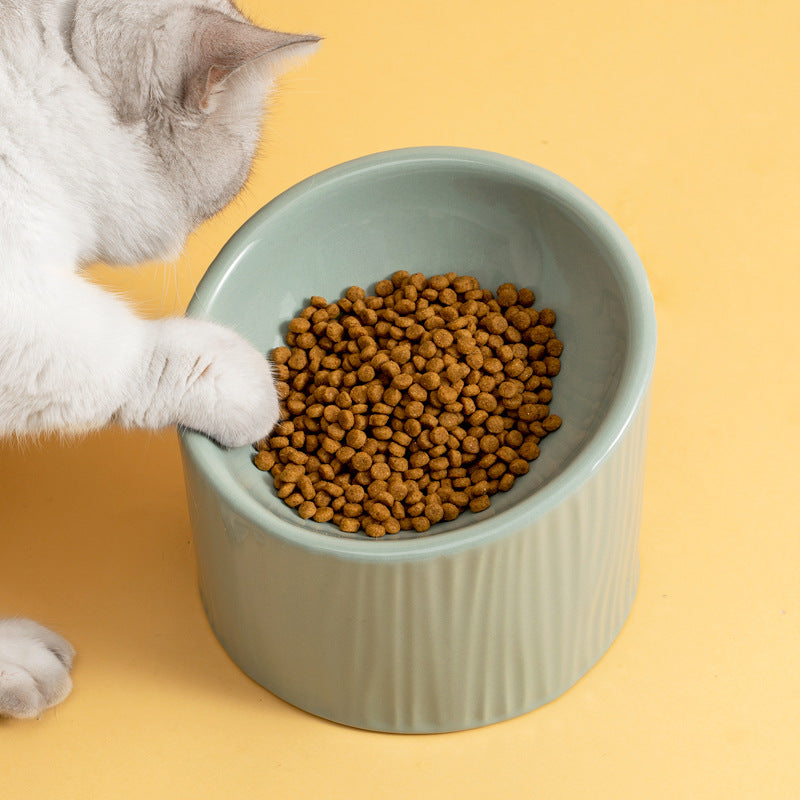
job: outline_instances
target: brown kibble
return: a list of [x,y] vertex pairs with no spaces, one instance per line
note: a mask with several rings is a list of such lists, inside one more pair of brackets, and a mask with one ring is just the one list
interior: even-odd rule
[[423,387],[416,383],[412,383],[407,390],[407,394],[410,399],[422,402],[424,403],[428,397],[428,392]]
[[430,391],[438,389],[441,381],[439,373],[432,371],[428,371],[420,376],[419,383],[425,390]]
[[344,532],[354,533],[358,531],[360,527],[360,523],[358,519],[346,517],[343,517],[338,524],[339,529]]
[[497,390],[501,397],[508,398],[515,396],[519,391],[517,385],[511,381],[502,381],[497,388]]
[[278,364],[286,364],[291,356],[291,351],[289,347],[284,346],[280,346],[273,349],[270,354],[271,360]]
[[368,511],[369,515],[374,519],[378,521],[383,521],[387,519],[391,516],[391,511],[387,506],[380,502],[370,503]]
[[399,520],[394,518],[388,518],[383,524],[386,534],[392,535],[398,533],[401,529],[401,525]]
[[[277,488],[277,496],[282,499],[284,499],[290,495],[295,493],[296,489],[296,484],[292,482],[285,483],[281,482],[280,488]],[[279,482],[281,480],[278,478]]]
[[360,300],[363,301],[366,296],[366,293],[363,288],[356,286],[351,286],[346,290],[345,295],[346,298],[353,303],[355,303]]
[[512,448],[505,445],[501,447],[496,451],[497,457],[503,461],[509,463],[514,460],[517,456],[516,452]]
[[494,415],[486,418],[485,422],[483,424],[487,431],[492,434],[499,434],[505,430],[505,424],[504,417],[498,415]]
[[542,324],[536,324],[530,331],[530,338],[533,343],[538,344],[545,344],[553,335],[552,329]]
[[521,288],[518,293],[517,303],[521,306],[528,308],[535,302],[535,295],[529,288]]
[[556,415],[550,415],[542,420],[542,427],[548,432],[552,432],[556,430],[561,426],[562,422],[561,418]]
[[442,404],[447,404],[455,402],[459,396],[459,392],[455,387],[447,385],[441,385],[436,392],[436,396]]
[[530,439],[523,442],[519,449],[520,456],[527,461],[535,460],[539,455],[539,448],[537,443]]
[[505,432],[504,444],[515,449],[521,445],[524,439],[523,433],[519,429],[515,428]]
[[455,412],[446,411],[440,414],[439,418],[440,424],[449,431],[455,429],[458,425],[461,419],[461,415]]
[[[392,376],[391,386],[401,391],[401,392],[407,390],[413,383],[413,378],[411,374],[399,372],[399,365],[394,364],[398,371],[395,375]],[[388,363],[392,364],[395,362],[390,362]]]
[[488,478],[492,479],[496,479],[505,474],[507,469],[507,465],[502,461],[497,461],[487,468],[487,474]]
[[475,403],[478,408],[491,413],[497,408],[497,401],[494,396],[487,392],[480,392],[475,399]]
[[363,487],[359,485],[352,485],[345,488],[344,495],[347,501],[351,503],[361,503],[366,495],[366,493]]
[[336,456],[343,464],[347,464],[354,455],[356,451],[347,444],[339,448],[336,452]]
[[386,529],[384,525],[374,521],[365,523],[364,530],[367,535],[373,538],[378,538],[384,536],[386,533]]
[[366,452],[362,451],[354,454],[350,461],[351,464],[354,469],[360,472],[364,472],[370,469],[373,462],[372,457]]
[[373,480],[388,480],[392,472],[390,466],[385,462],[376,462],[378,463],[373,463],[369,470]]
[[285,466],[280,474],[280,480],[286,483],[296,483],[304,473],[302,466],[290,463]]
[[405,499],[409,492],[408,486],[402,481],[389,482],[388,491],[396,501],[401,501]]
[[353,285],[335,304],[313,295],[306,308],[289,321],[285,345],[271,351],[283,422],[255,448],[254,465],[273,476],[276,493],[304,519],[335,523],[343,532],[378,537],[408,529],[424,532],[441,520],[455,520],[464,509],[485,510],[493,493],[508,490],[538,456],[540,440],[562,425],[559,417],[549,414],[553,378],[560,373],[563,343],[554,336],[555,313],[550,309],[535,310],[533,291],[504,282],[493,295],[471,276],[454,273],[429,277],[399,269],[388,279],[376,282],[373,296]]
[[298,492],[294,492],[283,498],[284,502],[291,508],[298,508],[304,501],[303,495]]
[[546,351],[549,356],[560,357],[563,351],[563,344],[558,338],[552,338],[547,341],[546,346]]
[[478,513],[490,507],[490,499],[487,493],[474,498],[469,501],[469,509],[474,513]]
[[553,377],[559,374],[561,366],[560,359],[552,356],[546,356],[544,360],[547,376]]
[[509,314],[509,321],[514,328],[521,332],[527,330],[531,325],[531,318],[529,314],[522,310],[517,311]]
[[442,504],[443,514],[443,519],[447,521],[455,519],[459,516],[460,510],[457,506],[450,502],[446,502]]
[[337,418],[338,426],[345,431],[352,429],[355,424],[355,416],[349,409],[343,408],[338,413]]
[[413,438],[418,437],[422,429],[421,424],[418,419],[413,418],[409,418],[405,420],[403,427],[404,432],[409,436]]
[[383,402],[392,407],[393,407],[399,404],[402,398],[402,393],[398,388],[390,387],[385,389],[383,395]]
[[437,328],[433,334],[433,341],[436,345],[438,347],[443,349],[448,347],[453,344],[453,335],[445,328]]
[[424,412],[425,408],[422,402],[418,401],[410,401],[405,407],[405,413],[408,418],[415,419],[421,417]]
[[502,314],[498,313],[494,313],[486,316],[483,320],[483,323],[486,329],[492,334],[502,334],[508,327],[508,322]]
[[425,532],[431,527],[431,523],[426,516],[419,515],[412,518],[412,525],[414,529],[418,532]]
[[458,302],[458,298],[456,293],[453,289],[448,287],[442,290],[439,294],[439,298],[442,304],[449,307],[454,306]]
[[275,454],[270,450],[261,450],[254,456],[254,462],[257,468],[263,471],[268,471],[272,469],[276,462]]
[[310,519],[317,512],[317,508],[311,500],[307,500],[301,503],[298,508],[298,514],[304,519]]
[[483,495],[488,493],[489,486],[487,480],[480,480],[476,483],[472,484],[469,492],[472,498]]
[[529,470],[529,464],[527,460],[523,458],[515,458],[509,463],[508,470],[513,475],[517,476],[526,474]]
[[438,445],[445,444],[449,439],[450,434],[444,426],[437,426],[430,431],[429,438],[434,445]]
[[292,351],[290,356],[286,363],[289,368],[298,371],[304,369],[308,362],[307,354],[301,349],[295,347]]
[[388,280],[381,280],[376,284],[375,289],[375,294],[380,297],[386,297],[390,295],[394,290],[394,285],[392,281]]
[[444,510],[441,504],[437,503],[428,503],[425,508],[424,514],[431,524],[434,524],[442,520],[444,516]]
[[459,276],[453,280],[452,287],[454,291],[460,294],[479,288],[479,283],[473,276]]
[[367,440],[367,435],[362,429],[354,429],[347,432],[345,440],[348,445],[357,450],[363,447]]
[[539,313],[539,324],[552,328],[555,324],[556,320],[556,315],[553,310],[548,308],[543,308]]
[[481,451],[485,453],[494,453],[499,449],[500,445],[498,437],[492,434],[486,434],[480,438],[479,442]]
[[518,293],[516,287],[511,283],[503,283],[498,289],[496,293],[497,301],[501,307],[509,307],[515,305],[518,299]]
[[369,383],[375,376],[375,368],[370,364],[362,364],[358,369],[356,374],[360,383]]
[[480,450],[480,446],[479,439],[474,436],[470,436],[468,435],[462,440],[461,447],[463,451],[468,454],[477,454]]
[[359,517],[364,509],[360,503],[346,503],[342,507],[342,512],[345,516],[353,518]]
[[306,474],[298,478],[297,487],[306,500],[311,500],[315,497],[316,493],[315,487],[313,485],[311,480]]
[[334,515],[334,510],[330,507],[322,507],[317,509],[312,518],[316,522],[321,523],[328,522],[332,520]]
[[515,481],[515,475],[510,472],[505,472],[498,480],[498,490],[504,492],[509,491],[512,487]]

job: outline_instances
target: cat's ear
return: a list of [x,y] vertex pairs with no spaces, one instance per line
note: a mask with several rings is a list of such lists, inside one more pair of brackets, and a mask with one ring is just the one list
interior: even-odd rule
[[185,107],[191,111],[210,112],[213,108],[213,96],[223,90],[225,81],[235,72],[250,63],[262,59],[274,77],[293,60],[305,58],[315,50],[321,38],[310,34],[289,34],[261,28],[246,22],[238,21],[218,12],[198,8],[196,30],[193,40],[193,50],[184,86],[183,102]]

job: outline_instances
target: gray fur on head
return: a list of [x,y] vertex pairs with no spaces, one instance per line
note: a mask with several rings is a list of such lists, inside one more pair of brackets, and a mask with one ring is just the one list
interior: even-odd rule
[[190,227],[216,213],[239,191],[247,177],[259,136],[265,97],[275,77],[289,60],[311,54],[319,41],[317,36],[280,33],[253,25],[227,0],[129,0],[119,3],[102,0],[77,0],[69,40],[74,60],[88,78],[95,90],[112,106],[120,124],[138,130],[170,185],[180,187]]

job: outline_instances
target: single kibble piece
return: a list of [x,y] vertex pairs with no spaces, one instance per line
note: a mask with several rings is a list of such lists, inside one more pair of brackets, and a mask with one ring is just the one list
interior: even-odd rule
[[289,322],[285,343],[271,351],[283,419],[270,436],[257,443],[253,464],[273,477],[277,495],[302,518],[336,525],[343,532],[378,538],[404,531],[423,533],[441,521],[452,521],[467,509],[476,514],[490,507],[492,494],[508,491],[538,456],[541,440],[562,425],[560,417],[550,413],[554,378],[560,373],[564,344],[553,333],[557,314],[550,308],[535,311],[533,291],[503,282],[494,293],[481,288],[476,278],[451,272],[430,277],[401,270],[376,283],[373,295],[353,285],[333,304],[320,296],[311,296],[308,306]]

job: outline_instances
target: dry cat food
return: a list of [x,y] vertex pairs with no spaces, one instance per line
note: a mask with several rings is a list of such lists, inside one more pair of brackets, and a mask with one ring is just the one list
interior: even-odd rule
[[377,283],[373,297],[354,285],[335,304],[317,296],[290,324],[285,345],[271,351],[284,418],[269,437],[256,445],[255,466],[272,474],[277,494],[304,519],[334,523],[343,531],[376,537],[412,529],[421,533],[440,520],[453,520],[466,508],[476,513],[489,507],[491,494],[508,490],[538,456],[541,439],[561,425],[561,418],[549,413],[553,379],[559,372],[563,343],[554,336],[555,313],[551,309],[533,310],[534,293],[506,282],[493,294],[472,277],[451,273],[429,277],[400,271]]

